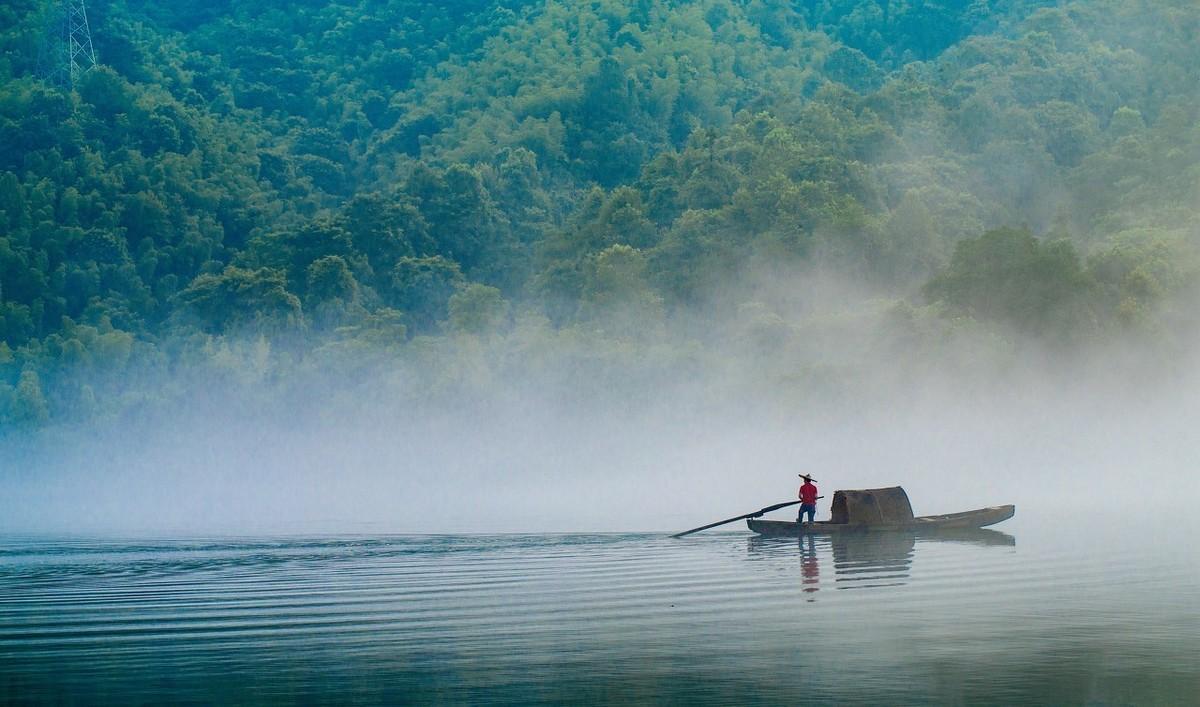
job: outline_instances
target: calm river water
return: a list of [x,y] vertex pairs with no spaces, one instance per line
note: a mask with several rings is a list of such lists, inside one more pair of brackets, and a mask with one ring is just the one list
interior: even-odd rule
[[884,536],[832,541],[760,540],[743,531],[700,534],[675,541],[656,534],[519,536],[400,536],[148,541],[0,538],[0,703],[229,703],[330,702],[564,704],[610,703],[743,704],[1200,704],[1200,556],[1196,528],[1125,529],[1098,524],[1032,522],[1019,516],[996,531],[938,539]]

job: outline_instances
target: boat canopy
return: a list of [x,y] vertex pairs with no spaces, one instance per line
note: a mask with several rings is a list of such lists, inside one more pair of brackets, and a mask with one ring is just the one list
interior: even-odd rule
[[914,517],[909,499],[902,487],[859,490],[839,490],[835,492],[831,510],[831,523],[865,525],[912,524]]

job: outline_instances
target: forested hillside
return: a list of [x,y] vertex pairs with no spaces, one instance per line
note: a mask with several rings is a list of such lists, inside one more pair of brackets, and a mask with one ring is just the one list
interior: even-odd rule
[[[189,376],[237,385],[253,379],[282,389],[303,371],[333,371],[351,386],[369,386],[380,361],[418,361],[429,372],[418,386],[462,386],[464,379],[526,375],[549,352],[622,366],[687,366],[731,339],[755,343],[773,379],[811,381],[822,363],[821,336],[870,324],[872,346],[926,354],[965,332],[1001,358],[1032,347],[1071,354],[1117,340],[1159,352],[1188,347],[1200,267],[1200,7],[1190,0],[1080,1],[697,0],[575,1],[267,0],[181,4],[115,0],[88,6],[99,66],[66,88],[39,79],[36,63],[48,2],[15,0],[0,7],[0,423],[9,429],[117,415],[182,393],[162,382]],[[851,282],[870,297],[818,305],[794,301],[815,273]]]

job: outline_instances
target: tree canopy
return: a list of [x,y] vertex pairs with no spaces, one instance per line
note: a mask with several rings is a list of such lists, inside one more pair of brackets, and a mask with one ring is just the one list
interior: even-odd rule
[[1196,197],[1200,192],[1200,7],[1158,0],[935,2],[731,0],[547,1],[505,0],[286,3],[238,0],[191,5],[116,0],[89,8],[99,66],[64,88],[37,76],[36,51],[49,3],[22,0],[0,7],[0,422],[34,426],[117,410],[129,402],[126,370],[161,370],[211,359],[240,341],[263,341],[282,367],[466,337],[508,337],[528,351],[530,332],[559,344],[582,331],[613,344],[675,326],[694,339],[698,311],[721,311],[776,346],[795,338],[780,315],[788,295],[754,293],[754,277],[830,270],[887,295],[903,310],[1070,349],[1122,334],[1160,341],[1198,286]]

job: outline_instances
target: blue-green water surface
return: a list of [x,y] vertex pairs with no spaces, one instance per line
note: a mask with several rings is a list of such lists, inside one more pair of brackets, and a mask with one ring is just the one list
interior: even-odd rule
[[101,704],[359,702],[477,704],[671,703],[676,704],[1200,704],[1200,574],[1195,533],[1172,527],[1136,530],[1103,523],[1031,522],[1016,518],[993,532],[936,538],[884,535],[838,540],[764,540],[742,532],[704,533],[677,540],[660,534],[338,537],[153,541],[7,538],[0,540],[0,703],[88,703]]

